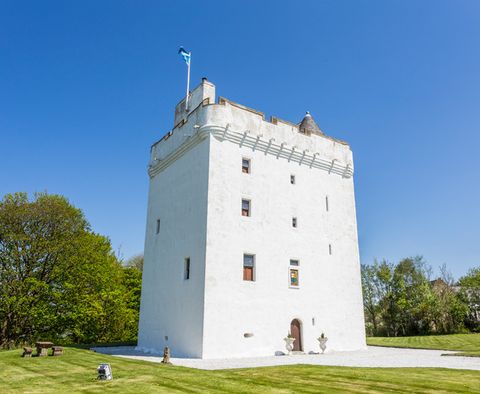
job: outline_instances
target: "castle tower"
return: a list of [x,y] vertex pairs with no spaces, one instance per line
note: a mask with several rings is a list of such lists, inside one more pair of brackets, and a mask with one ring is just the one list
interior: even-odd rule
[[284,337],[290,332],[295,338],[295,350],[301,352],[318,351],[318,338],[322,332],[329,337],[328,349],[341,351],[365,349],[365,336],[354,194],[352,153],[348,144],[325,135],[308,112],[299,125],[275,118],[266,121],[262,113],[221,98],[215,103],[215,86],[205,79],[191,94],[188,114],[183,100],[176,106],[173,129],[152,146],[149,168],[150,181],[138,347],[146,351],[159,352],[168,344],[174,357],[216,358],[272,355],[285,349]]

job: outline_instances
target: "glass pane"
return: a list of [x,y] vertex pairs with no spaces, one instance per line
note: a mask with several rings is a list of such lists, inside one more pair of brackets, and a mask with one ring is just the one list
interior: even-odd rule
[[254,265],[254,256],[252,255],[244,255],[244,267],[253,267]]
[[290,260],[290,265],[295,266],[299,266],[299,261],[297,260]]
[[290,271],[290,285],[293,286],[297,286],[299,285],[298,274],[298,270],[292,269]]

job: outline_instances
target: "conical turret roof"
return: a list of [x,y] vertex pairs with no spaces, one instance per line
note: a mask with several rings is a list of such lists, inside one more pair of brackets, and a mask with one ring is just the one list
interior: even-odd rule
[[320,129],[311,115],[308,111],[307,111],[305,116],[301,122],[299,126],[299,131],[304,134],[309,134],[314,133],[323,134],[323,133]]

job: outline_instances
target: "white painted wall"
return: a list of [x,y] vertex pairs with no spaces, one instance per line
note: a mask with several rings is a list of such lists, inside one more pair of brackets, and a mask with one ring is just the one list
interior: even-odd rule
[[[293,318],[302,320],[304,351],[319,351],[317,338],[323,331],[329,338],[328,348],[341,351],[365,348],[365,340],[353,188],[353,180],[285,160],[228,142],[212,139],[210,154],[209,191],[204,336],[204,358],[272,355],[276,350],[285,351],[283,338],[287,335]],[[243,253],[256,254],[256,282],[247,282],[242,280]],[[300,259],[300,288],[290,288],[288,273],[290,259]],[[252,201],[252,217],[243,217],[239,214],[242,196]],[[241,157],[251,158],[252,174],[246,174],[241,172]],[[294,216],[298,218],[298,228],[292,228],[290,219]],[[325,211],[325,195],[329,195],[329,212]],[[296,175],[296,185],[290,184],[290,174]],[[299,135],[298,146],[301,139],[322,138]],[[253,337],[245,338],[243,333],[254,333]],[[332,245],[333,254],[329,255],[328,244]]]
[[[164,346],[169,345],[173,357],[202,357],[204,272],[206,233],[209,140],[205,139],[150,180],[144,261],[144,265],[138,347],[146,351],[161,353]],[[184,257],[191,257],[191,279],[184,281]],[[162,220],[160,234],[156,234],[156,219]]]
[[[139,346],[160,351],[166,343],[162,338],[168,334],[173,355],[207,358],[272,355],[276,350],[284,351],[284,340],[293,318],[301,319],[304,351],[318,351],[317,337],[323,332],[329,337],[328,348],[332,350],[349,350],[365,348],[365,339],[353,180],[347,170],[346,177],[280,156],[264,149],[248,147],[217,131],[227,127],[237,133],[249,130],[248,137],[280,145],[321,159],[335,162],[341,168],[354,168],[349,146],[329,137],[300,135],[295,125],[280,121],[276,124],[266,122],[261,114],[225,101],[219,104],[201,106],[185,118],[187,122],[152,148],[150,176],[151,180],[145,254],[145,266],[140,325]],[[243,253],[256,254],[256,282],[243,281]],[[300,288],[289,288],[289,259],[300,259]],[[192,280],[183,282],[183,260],[186,255],[192,257]],[[242,197],[252,199],[252,217],[242,217],[240,210]],[[242,157],[251,158],[252,174],[243,174],[241,170]],[[204,83],[205,92],[197,92],[195,97],[214,96],[214,85]],[[157,216],[165,216],[160,237],[153,236]],[[291,216],[298,217],[298,228],[291,228]],[[290,174],[296,175],[296,185],[290,185]],[[329,211],[324,207],[327,194],[329,198]],[[253,337],[245,338],[243,333],[253,333]],[[334,254],[329,255],[329,243]]]

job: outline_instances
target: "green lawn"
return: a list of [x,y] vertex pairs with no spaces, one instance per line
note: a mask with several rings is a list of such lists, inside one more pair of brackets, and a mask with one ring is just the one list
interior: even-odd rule
[[[197,392],[220,393],[228,392],[249,393],[283,393],[360,392],[374,393],[385,392],[423,392],[436,393],[457,392],[480,393],[480,371],[453,370],[420,368],[396,369],[328,367],[303,365],[234,370],[212,371],[204,371],[125,359],[95,353],[82,349],[66,348],[66,352],[62,357],[20,358],[21,350],[0,352],[0,393],[9,393],[85,392],[92,393],[109,392],[120,393]],[[109,382],[96,381],[96,367],[103,362],[111,363],[114,380]]]
[[480,334],[454,334],[450,335],[417,336],[405,337],[371,337],[367,338],[367,342],[369,345],[393,347],[411,348],[432,349],[462,351],[461,355],[480,356]]

